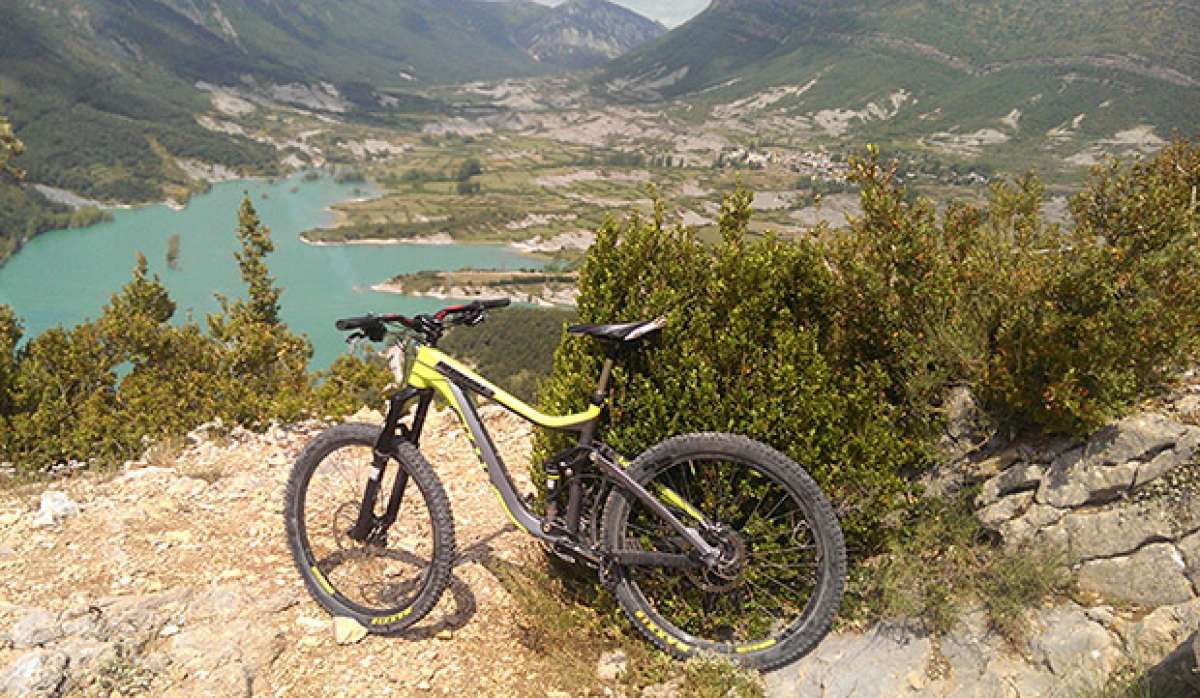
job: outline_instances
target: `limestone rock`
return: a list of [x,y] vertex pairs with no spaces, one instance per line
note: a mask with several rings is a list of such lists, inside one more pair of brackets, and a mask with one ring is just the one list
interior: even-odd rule
[[63,492],[50,490],[43,493],[41,497],[39,509],[30,526],[34,528],[45,528],[52,527],[65,518],[78,515],[79,511],[78,505]]
[[1126,418],[1097,432],[1089,439],[1084,456],[1092,465],[1099,466],[1115,465],[1135,460],[1146,460],[1147,457],[1174,446],[1179,439],[1193,429],[1155,413],[1143,413]]
[[1012,466],[995,477],[984,483],[977,501],[981,505],[987,505],[997,502],[1002,496],[1015,492],[1032,488],[1040,483],[1045,473],[1041,466],[1026,464]]
[[947,460],[957,460],[977,449],[990,438],[992,430],[986,415],[979,406],[970,389],[965,386],[957,386],[950,389],[944,397],[942,407],[945,418],[945,431],[938,446]]
[[1186,603],[1172,606],[1165,606],[1154,610],[1136,622],[1127,624],[1119,630],[1128,655],[1139,665],[1150,666],[1159,662],[1172,653],[1200,627],[1200,598]]
[[1148,542],[1176,537],[1175,525],[1171,514],[1158,507],[1149,508],[1138,505],[1128,505],[1095,513],[1075,512],[1067,514],[1060,522],[1068,537],[1069,564],[1095,558],[1129,554],[1135,551]]
[[186,588],[140,596],[118,597],[101,600],[98,605],[101,613],[104,634],[109,637],[118,637],[137,644],[142,644],[156,637],[163,626],[171,619],[180,613],[191,596],[191,591]]
[[115,643],[109,642],[104,642],[74,638],[59,645],[56,649],[68,658],[68,675],[77,684],[86,684],[89,677],[94,675],[98,670],[117,656]]
[[984,527],[999,532],[1001,525],[1024,513],[1033,502],[1034,492],[1021,492],[1014,495],[1002,498],[998,501],[983,508],[976,513],[977,518]]
[[929,638],[903,628],[879,626],[867,634],[831,635],[812,652],[795,663],[767,676],[767,693],[774,698],[795,698],[811,696],[825,698],[848,698],[860,696],[898,696],[908,694],[912,687],[909,676],[915,671],[923,675],[930,657],[931,645]]
[[1185,559],[1186,573],[1193,584],[1200,588],[1200,530],[1179,540],[1177,546]]
[[949,665],[949,675],[944,679],[930,686],[930,695],[954,695],[966,698],[1007,698],[998,677],[997,671],[1003,672],[1009,669],[1014,674],[1022,668],[1026,671],[1039,671],[1032,667],[1024,667],[1004,656],[1003,641],[989,631],[986,614],[981,610],[965,613],[957,625],[940,640],[940,650]]
[[674,679],[668,682],[649,686],[642,689],[641,698],[683,698],[682,689],[682,679]]
[[[999,530],[1004,541],[1010,545],[1017,545],[1030,541],[1040,532],[1044,534],[1047,527],[1056,523],[1064,516],[1065,512],[1054,507],[1035,503],[1027,508],[1024,513],[1017,517],[1000,525]],[[1066,538],[1064,534],[1060,540],[1053,536],[1042,535],[1043,540],[1038,543],[1049,545],[1057,550],[1066,545]]]
[[1106,501],[1158,477],[1179,465],[1192,459],[1200,442],[1200,428],[1181,424],[1160,414],[1146,413],[1126,418],[1095,433],[1083,448],[1069,451],[1055,458],[1038,491],[1037,501],[1062,508],[1079,506],[1091,502]]
[[1037,622],[1045,629],[1030,640],[1030,650],[1034,657],[1045,663],[1052,673],[1066,684],[1082,685],[1096,677],[1104,677],[1111,673],[1122,660],[1123,654],[1116,641],[1101,625],[1089,619],[1082,608],[1074,604],[1068,604],[1050,610],[1040,615]]
[[248,698],[252,695],[251,680],[241,665],[235,663],[221,666],[210,672],[190,677],[174,685],[163,694],[163,698],[184,698],[192,696],[211,696],[215,698]]
[[7,635],[14,648],[28,648],[48,644],[58,639],[62,634],[57,618],[54,614],[40,608],[31,608],[13,625]]
[[355,644],[363,640],[367,634],[367,630],[356,620],[352,618],[339,616],[334,618],[333,623],[335,638],[336,642],[340,645],[346,645]]
[[1087,502],[1089,495],[1087,488],[1080,482],[1076,471],[1083,467],[1083,447],[1072,449],[1057,456],[1052,462],[1037,491],[1036,500],[1040,504],[1063,508],[1078,506]]
[[6,695],[25,696],[32,698],[46,698],[59,696],[66,677],[68,658],[64,653],[42,650],[36,650],[18,657],[0,676],[0,691]]
[[277,658],[283,649],[283,637],[262,621],[263,616],[252,608],[242,617],[230,620],[212,617],[207,621],[192,625],[169,637],[157,652],[147,656],[147,663],[167,670],[179,680],[173,684],[181,695],[208,695],[237,696],[248,695],[256,677]]
[[1157,479],[1178,466],[1192,461],[1200,445],[1200,430],[1190,427],[1187,432],[1178,440],[1173,449],[1164,451],[1139,467],[1134,484],[1135,488]]
[[1179,552],[1173,545],[1165,543],[1154,543],[1146,546],[1129,556],[1095,560],[1083,563],[1078,573],[1078,586],[1081,591],[1096,593],[1106,598],[1131,602],[1150,607],[1156,607],[1183,603],[1193,599],[1193,586],[1185,575],[1185,564]]
[[619,679],[626,673],[628,661],[626,655],[623,651],[617,650],[602,655],[598,662],[596,670],[596,676],[600,681],[611,682]]

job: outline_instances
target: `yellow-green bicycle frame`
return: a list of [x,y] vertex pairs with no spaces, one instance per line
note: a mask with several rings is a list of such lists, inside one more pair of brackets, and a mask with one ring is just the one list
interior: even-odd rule
[[499,404],[529,421],[544,428],[559,430],[579,430],[598,419],[602,412],[600,407],[593,404],[584,412],[567,416],[552,416],[544,414],[502,389],[495,386],[464,365],[436,349],[429,347],[420,347],[407,378],[407,385],[417,390],[433,389],[446,403],[457,409],[456,398],[451,390],[449,378],[438,367],[448,367],[476,385],[486,389],[485,395]]
[[[399,412],[404,402],[420,396],[418,419],[423,421],[430,395],[436,394],[455,410],[489,476],[491,484],[508,516],[516,526],[547,542],[562,543],[562,539],[544,530],[544,520],[533,513],[519,495],[490,437],[480,419],[471,393],[491,400],[542,428],[580,432],[580,448],[591,447],[613,365],[612,359],[605,362],[591,405],[584,412],[563,416],[547,415],[493,384],[466,366],[433,347],[420,345],[406,377],[406,390],[399,397],[400,405],[394,404],[392,412]],[[686,514],[695,523],[703,523],[704,516],[670,488],[660,485],[655,487],[658,499],[626,474],[623,464],[594,452],[592,463],[618,485],[630,491],[686,538],[703,555],[719,554],[694,529],[685,525],[663,502]],[[581,548],[574,551],[582,555],[585,551]]]

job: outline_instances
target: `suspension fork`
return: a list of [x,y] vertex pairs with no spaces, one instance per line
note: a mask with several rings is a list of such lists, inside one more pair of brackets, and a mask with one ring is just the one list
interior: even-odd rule
[[[397,438],[408,441],[417,447],[434,391],[407,388],[389,398],[389,407],[385,422],[373,449],[372,471],[365,489],[355,525],[348,533],[349,538],[358,542],[365,542],[374,535],[384,534],[397,518],[409,477],[402,465],[397,473],[384,515],[377,519],[374,513],[387,463],[394,453]],[[399,423],[407,404],[415,399],[419,401],[411,428]]]

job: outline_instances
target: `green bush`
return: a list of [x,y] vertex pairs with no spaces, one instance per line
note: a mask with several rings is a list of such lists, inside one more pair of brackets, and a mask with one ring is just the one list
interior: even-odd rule
[[[1041,221],[1043,187],[1032,175],[994,185],[988,206],[950,205],[940,217],[932,202],[911,196],[874,149],[850,162],[850,179],[861,188],[863,215],[841,230],[822,229],[796,242],[747,237],[751,195],[741,190],[727,199],[720,218],[721,242],[706,246],[688,229],[663,225],[661,204],[655,218],[605,224],[583,267],[579,313],[582,321],[601,322],[668,316],[664,349],[633,358],[615,373],[617,388],[606,415],[605,440],[630,455],[674,434],[705,430],[733,431],[775,445],[808,469],[840,507],[851,545],[873,549],[912,498],[911,476],[929,467],[944,394],[954,385],[971,386],[999,426],[1071,433],[1090,431],[1145,397],[1196,357],[1200,335],[1200,255],[1196,193],[1200,177],[1200,148],[1178,142],[1149,162],[1098,170],[1073,204],[1076,222],[1069,232]],[[555,375],[541,395],[548,410],[581,410],[601,362],[599,350],[584,339],[567,339],[556,354]],[[538,443],[541,456],[566,444],[563,437],[547,436]]]
[[10,171],[8,164],[11,158],[21,155],[25,151],[22,142],[14,134],[11,125],[6,118],[0,116],[0,176],[20,176],[19,171]]
[[1033,175],[993,185],[987,208],[952,204],[939,219],[930,201],[913,199],[875,153],[851,161],[851,178],[862,186],[863,217],[833,237],[826,252],[837,286],[829,359],[842,370],[876,364],[888,377],[887,399],[902,411],[905,430],[919,438],[935,424],[941,396],[951,384],[971,385],[999,427],[1081,434],[1101,426],[1153,392],[1195,359],[1200,339],[1200,226],[1195,194],[1200,177],[1200,148],[1177,142],[1151,161],[1122,168],[1116,163],[1096,171],[1084,191],[1073,200],[1074,224],[1068,231],[1042,221],[1040,210],[1045,190]]
[[353,354],[339,355],[330,368],[317,374],[312,405],[318,415],[327,416],[352,414],[365,406],[381,409],[389,393],[389,387],[394,385],[394,377],[385,360],[377,354],[371,353],[363,357]]
[[[587,323],[667,316],[662,349],[632,357],[614,371],[615,390],[606,414],[604,440],[625,453],[635,454],[669,435],[713,429],[740,433],[773,444],[806,467],[842,508],[844,524],[853,542],[860,545],[876,540],[881,515],[900,506],[908,491],[904,474],[924,462],[922,445],[907,437],[897,423],[898,411],[883,396],[889,387],[885,373],[872,365],[838,371],[824,352],[835,330],[829,309],[836,300],[837,282],[826,263],[826,250],[817,242],[748,238],[751,196],[742,190],[728,199],[720,215],[721,242],[708,246],[689,228],[664,226],[661,208],[651,220],[635,215],[623,225],[610,222],[603,226],[581,272],[579,317]],[[546,384],[542,396],[548,409],[564,412],[583,409],[603,357],[590,339],[567,339],[556,353],[554,378]],[[543,455],[565,445],[562,437],[549,436],[539,443]]]
[[148,276],[146,259],[139,257],[131,282],[111,298],[98,319],[69,330],[54,328],[20,346],[21,326],[8,307],[0,308],[0,459],[13,461],[22,472],[39,472],[68,461],[107,465],[138,455],[148,442],[185,433],[196,425],[219,417],[228,423],[252,427],[306,417],[354,413],[368,400],[379,400],[391,376],[383,364],[346,357],[318,377],[306,372],[311,349],[307,341],[291,333],[278,319],[278,292],[263,260],[274,247],[247,198],[240,211],[238,233],[243,245],[236,258],[249,291],[246,299],[221,299],[222,311],[208,318],[208,334],[195,323],[170,324],[176,308],[159,279]]
[[454,179],[459,182],[464,182],[468,181],[473,177],[483,174],[482,164],[478,158],[467,158],[459,167],[454,176]]
[[1115,164],[1095,170],[1088,187],[1071,202],[1075,227],[1067,233],[1043,240],[1035,254],[1025,254],[1023,268],[1014,268],[1012,287],[998,322],[988,330],[993,338],[979,392],[998,418],[1065,432],[1082,432],[1093,429],[1123,412],[1195,360],[1200,343],[1200,213],[1196,200],[1200,181],[1200,147],[1182,142],[1168,146],[1155,159],[1123,169]]

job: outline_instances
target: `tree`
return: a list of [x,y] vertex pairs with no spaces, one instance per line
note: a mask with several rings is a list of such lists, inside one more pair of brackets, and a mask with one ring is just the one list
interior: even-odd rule
[[10,166],[9,162],[12,158],[20,156],[24,151],[24,145],[15,135],[10,124],[6,118],[0,115],[0,177],[6,176],[18,179],[23,176],[22,172]]
[[[14,409],[12,390],[17,371],[17,347],[22,335],[22,329],[20,321],[9,306],[0,305],[0,427],[5,426],[6,418],[12,414]],[[1,446],[4,439],[0,439]]]
[[235,312],[245,313],[250,320],[270,325],[279,325],[279,298],[282,292],[275,285],[275,279],[270,275],[264,257],[275,250],[268,227],[263,226],[248,194],[244,199],[239,210],[239,218],[237,234],[242,243],[242,250],[235,254],[243,280],[248,286],[249,300],[245,303],[234,304]]
[[469,158],[462,163],[456,175],[455,179],[460,182],[464,182],[469,180],[473,177],[483,173],[481,162],[476,158]]
[[307,365],[312,353],[311,347],[305,339],[294,334],[281,322],[279,301],[281,293],[265,262],[265,256],[274,250],[269,231],[261,222],[248,195],[241,204],[237,234],[243,247],[236,255],[242,278],[248,289],[248,298],[234,301],[218,296],[222,311],[207,318],[211,334],[222,346],[219,373],[227,381],[223,386],[223,416],[233,422],[251,425],[261,424],[273,418],[288,419],[300,416],[308,399],[310,386]]
[[166,255],[166,261],[169,268],[175,270],[179,270],[179,260],[181,248],[181,239],[179,234],[173,234],[168,240]]

